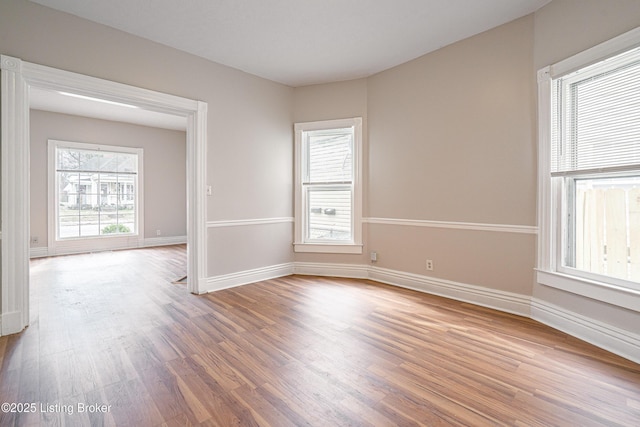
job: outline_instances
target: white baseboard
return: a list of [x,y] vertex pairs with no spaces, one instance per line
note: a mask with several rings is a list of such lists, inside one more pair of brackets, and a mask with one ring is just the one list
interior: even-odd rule
[[369,279],[388,284],[457,300],[522,316],[529,317],[530,313],[530,298],[524,295],[477,286],[421,275],[409,273],[372,266],[369,270]]
[[531,303],[531,318],[542,323],[618,355],[640,364],[640,335],[587,317],[538,299],[533,299]]
[[187,244],[187,236],[170,236],[168,237],[156,237],[152,238],[119,240],[114,243],[103,242],[99,242],[98,245],[93,244],[86,240],[80,240],[76,243],[66,245],[66,247],[51,248],[45,247],[38,247],[30,248],[30,258],[35,258],[62,255],[66,255],[82,253],[116,250],[134,249],[144,247],[153,247],[180,244]]
[[206,292],[212,292],[230,288],[275,278],[286,276],[293,274],[294,270],[292,262],[278,265],[264,267],[228,274],[211,277],[208,278],[206,284]]
[[445,297],[530,318],[602,348],[640,364],[640,335],[621,329],[563,309],[548,303],[523,295],[462,283],[394,270],[386,269],[368,265],[350,264],[307,263],[295,262],[209,278],[206,286],[209,292],[288,275],[295,274],[367,279],[387,284]]
[[15,312],[2,313],[1,318],[1,336],[17,333],[23,330],[25,326],[22,321],[22,312],[14,311]]
[[523,316],[529,317],[530,298],[519,294],[512,293],[466,284],[409,273],[366,265],[350,264],[302,263],[296,262],[294,266],[294,274],[367,279],[391,285],[445,297]]
[[324,276],[347,278],[369,279],[369,267],[366,265],[353,264],[327,263],[309,263],[295,262],[293,265],[294,274]]
[[32,247],[34,248],[30,248],[30,258],[35,258],[51,256],[49,254],[49,249],[46,247]]
[[152,247],[172,245],[183,244],[187,244],[187,236],[171,236],[169,237],[164,237],[144,238],[141,242],[140,247]]

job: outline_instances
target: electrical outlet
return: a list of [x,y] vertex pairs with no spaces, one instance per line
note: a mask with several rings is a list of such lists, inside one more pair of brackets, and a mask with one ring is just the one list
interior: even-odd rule
[[370,261],[373,262],[377,262],[377,252],[373,251],[370,254]]
[[433,271],[434,269],[434,265],[433,260],[427,259],[426,262],[426,269],[429,271]]
[[159,229],[157,230],[156,231],[156,236],[161,236],[161,230]]
[[31,239],[31,243],[34,244],[38,244],[39,242],[39,237],[37,236],[32,236]]

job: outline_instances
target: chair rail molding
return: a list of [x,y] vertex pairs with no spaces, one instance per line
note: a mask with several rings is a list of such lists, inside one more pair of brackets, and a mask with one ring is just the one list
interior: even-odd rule
[[438,228],[455,229],[512,233],[529,234],[538,234],[538,227],[534,226],[503,224],[495,224],[445,221],[405,219],[384,218],[371,217],[362,219],[364,223],[386,225]]

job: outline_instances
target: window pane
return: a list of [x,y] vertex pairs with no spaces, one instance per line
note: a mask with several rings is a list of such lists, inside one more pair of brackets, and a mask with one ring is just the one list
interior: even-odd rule
[[105,214],[101,215],[100,220],[100,233],[103,235],[124,234],[133,232],[132,228],[120,223],[119,216],[115,213],[111,214]]
[[308,214],[307,229],[307,238],[311,240],[331,240],[348,241],[352,239],[351,228],[351,190],[341,186],[340,189],[322,189],[322,190],[310,188],[307,193],[309,210]]
[[74,215],[62,215],[59,217],[58,232],[58,238],[72,238],[81,236],[80,235],[79,220],[79,216],[77,213]]
[[572,138],[576,141],[578,154],[575,160],[577,169],[640,163],[640,92],[640,63],[636,63],[633,67],[624,67],[611,73],[575,85],[575,125],[571,131],[575,132]]
[[120,172],[125,172],[129,173],[133,172],[137,172],[137,164],[138,162],[136,154],[118,153],[118,157],[117,168],[115,171]]
[[103,151],[79,150],[80,165],[80,169],[84,171],[97,172],[115,172],[117,169],[117,162],[118,154],[110,152]]
[[308,151],[308,173],[310,182],[340,182],[352,180],[352,155],[353,135],[351,129],[347,129],[328,134],[325,132],[312,132],[309,134]]
[[618,178],[575,179],[575,257],[567,262],[568,266],[589,272],[634,281],[640,281],[640,177],[616,177]]
[[79,153],[75,150],[61,148],[57,150],[57,168],[60,170],[78,170],[80,166],[79,159]]
[[554,96],[554,132],[552,172],[590,171],[605,168],[619,168],[634,169],[640,162],[640,49],[635,49],[580,70],[558,79]]
[[80,236],[84,237],[91,236],[95,236],[99,235],[99,229],[100,225],[99,220],[99,215],[91,214],[84,214],[80,216]]
[[85,171],[94,171],[99,170],[99,157],[101,157],[101,153],[97,151],[76,150],[78,154],[79,160],[79,169]]
[[58,238],[88,237],[113,234],[136,233],[136,203],[138,154],[101,150],[66,148],[58,148],[56,157],[58,210]]
[[121,227],[126,227],[121,230],[122,233],[135,233],[135,215],[133,214],[128,214],[123,216],[119,216],[118,220]]
[[119,154],[115,153],[109,153],[103,152],[102,158],[101,158],[98,171],[99,170],[103,172],[113,172],[117,171],[118,159]]
[[77,187],[76,185],[79,180],[78,172],[59,172],[58,175],[58,190],[60,194],[67,193],[73,193],[77,192]]

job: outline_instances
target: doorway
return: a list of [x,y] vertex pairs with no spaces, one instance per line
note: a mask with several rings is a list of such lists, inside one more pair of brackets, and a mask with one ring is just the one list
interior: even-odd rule
[[1,160],[1,216],[3,227],[1,237],[1,334],[5,335],[21,331],[29,323],[29,196],[29,150],[30,90],[37,89],[69,93],[117,103],[123,103],[137,108],[186,118],[187,180],[187,257],[188,291],[197,295],[206,291],[206,274],[206,125],[207,103],[184,98],[26,62],[21,59],[2,55],[0,59],[1,87],[1,139],[2,143]]

